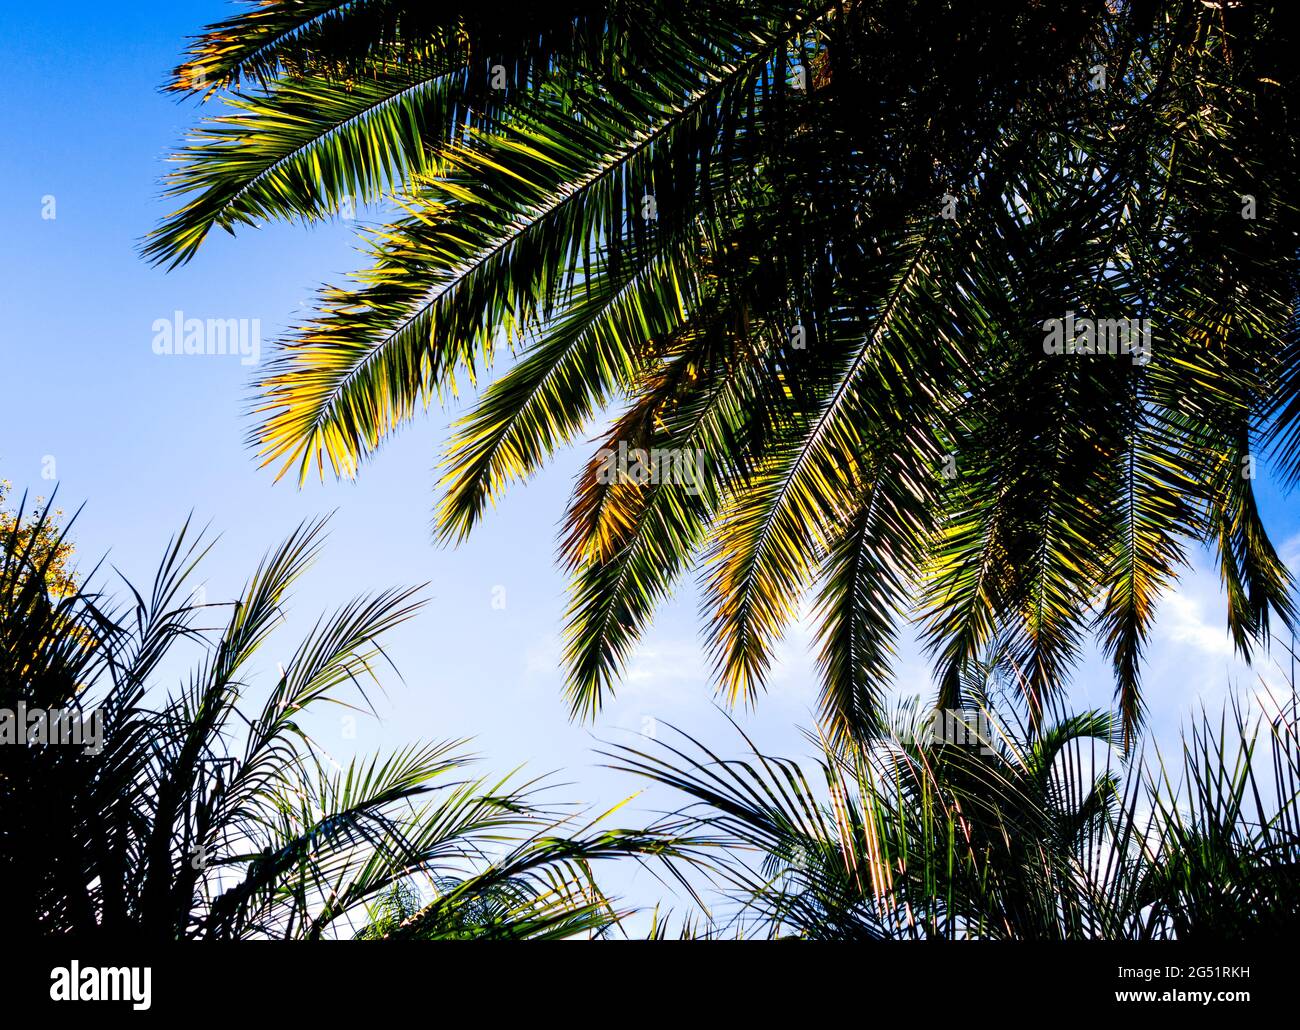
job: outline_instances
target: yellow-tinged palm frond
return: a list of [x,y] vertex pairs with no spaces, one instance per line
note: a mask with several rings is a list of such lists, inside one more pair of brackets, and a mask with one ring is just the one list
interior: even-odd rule
[[[254,445],[281,472],[350,474],[397,426],[511,345],[520,358],[458,425],[443,466],[440,533],[459,540],[510,481],[526,477],[610,406],[629,405],[599,442],[604,450],[685,449],[703,461],[693,483],[610,481],[599,453],[580,478],[562,549],[574,575],[566,647],[574,711],[595,713],[660,600],[703,557],[708,635],[725,693],[750,700],[761,690],[774,643],[814,589],[825,717],[837,738],[869,732],[901,624],[919,615],[945,703],[957,703],[978,657],[995,641],[1005,646],[1035,712],[1060,693],[1090,633],[1110,654],[1127,731],[1141,723],[1140,656],[1162,593],[1184,564],[1187,541],[1209,541],[1220,557],[1234,642],[1244,652],[1295,616],[1287,574],[1269,540],[1245,466],[1268,444],[1282,474],[1297,478],[1297,206],[1285,198],[1298,171],[1300,83],[1285,58],[1294,32],[1272,4],[1210,14],[1191,5],[1014,4],[996,9],[898,0],[869,4],[724,0],[559,4],[498,25],[480,12],[386,0],[340,5],[314,1],[216,25],[192,55],[219,92],[243,82],[261,86],[184,155],[175,184],[191,201],[148,245],[159,260],[185,259],[212,225],[331,213],[347,193],[398,203],[405,215],[369,233],[371,263],[352,286],[325,290],[316,317],[288,340],[261,380]],[[1046,329],[1065,317],[1134,322],[1144,357],[1050,353]]]

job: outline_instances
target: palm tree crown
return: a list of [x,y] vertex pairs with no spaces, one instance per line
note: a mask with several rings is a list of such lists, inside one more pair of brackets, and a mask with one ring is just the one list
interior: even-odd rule
[[182,204],[145,242],[156,262],[188,262],[212,228],[334,216],[356,204],[390,201],[394,219],[365,233],[370,262],[353,283],[323,290],[316,314],[287,340],[260,380],[253,440],[269,465],[347,475],[414,411],[478,375],[507,344],[518,357],[458,423],[446,455],[437,523],[445,539],[464,538],[502,490],[613,411],[566,516],[562,553],[573,574],[567,641],[568,689],[575,713],[595,712],[658,603],[699,563],[710,646],[727,696],[749,700],[761,689],[777,637],[811,596],[816,614],[825,717],[841,738],[876,729],[900,628],[918,619],[934,657],[942,705],[959,704],[964,669],[995,642],[1013,658],[1034,714],[1062,687],[1091,633],[1111,658],[1125,733],[1141,724],[1140,658],[1161,593],[1185,563],[1188,542],[1211,544],[1228,594],[1228,626],[1245,654],[1295,614],[1287,576],[1258,512],[1253,475],[1266,455],[1286,481],[1300,475],[1300,395],[1293,313],[1297,290],[1294,30],[1280,5],[1079,0],[1058,4],[835,0],[615,0],[534,6],[512,16],[484,5],[312,0],[262,4],[202,34],[170,87],[221,99],[222,113],[198,126],[167,187]]
[[[319,621],[291,656],[258,707],[248,703],[256,656],[280,620],[289,589],[319,550],[322,523],[303,526],[265,558],[233,605],[208,604],[197,598],[191,576],[208,549],[187,528],[172,540],[151,589],[121,609],[96,589],[55,590],[50,567],[66,558],[66,539],[43,509],[0,530],[0,718],[54,712],[98,729],[83,739],[25,739],[0,750],[0,872],[20,889],[0,917],[0,926],[26,938],[69,934],[143,940],[330,937],[552,939],[602,932],[621,917],[593,880],[592,863],[619,856],[676,854],[677,842],[661,831],[597,830],[546,799],[541,782],[467,775],[472,759],[461,741],[409,745],[394,753],[334,762],[306,732],[306,712],[332,702],[356,710],[383,654],[380,640],[417,609],[411,589],[358,599]],[[166,693],[159,682],[188,645],[201,645],[203,655],[177,690]]]

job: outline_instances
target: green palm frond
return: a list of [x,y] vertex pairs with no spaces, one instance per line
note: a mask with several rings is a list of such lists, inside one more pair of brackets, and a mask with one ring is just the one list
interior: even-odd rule
[[[441,471],[438,534],[461,540],[511,481],[527,478],[607,411],[622,411],[598,440],[605,453],[660,447],[703,457],[700,484],[601,482],[596,458],[580,477],[561,551],[573,574],[566,654],[574,713],[596,713],[660,602],[687,571],[702,571],[707,641],[724,695],[749,702],[761,694],[775,643],[812,595],[828,730],[860,738],[879,725],[893,638],[915,620],[934,659],[942,704],[961,704],[963,680],[993,642],[1005,644],[1033,711],[1047,711],[1093,637],[1110,656],[1125,733],[1134,739],[1142,723],[1141,658],[1162,594],[1185,568],[1188,543],[1214,547],[1228,595],[1227,620],[1237,649],[1248,656],[1296,618],[1290,583],[1243,469],[1266,457],[1283,478],[1297,479],[1295,304],[1300,206],[1288,199],[1300,162],[1293,140],[1299,82],[1287,54],[1297,40],[1281,5],[1021,3],[990,10],[959,4],[627,0],[552,6],[514,19],[392,0],[271,6],[215,25],[190,54],[225,114],[202,125],[170,182],[184,204],[145,245],[155,261],[187,261],[212,226],[331,215],[348,196],[396,208],[388,223],[365,229],[370,261],[351,284],[324,289],[315,316],[288,338],[260,379],[251,444],[279,473],[351,475],[416,410],[472,381],[508,346],[515,359],[456,426]],[[1047,327],[1066,316],[1131,326],[1150,354],[1048,354]]]
[[765,755],[750,742],[742,758],[723,758],[686,734],[647,750],[621,746],[605,752],[614,766],[680,791],[688,800],[680,814],[695,835],[715,839],[725,859],[724,889],[737,907],[727,922],[754,936],[833,940],[910,939],[1172,939],[1222,942],[1286,937],[1293,929],[1300,897],[1295,887],[1298,758],[1295,701],[1269,717],[1237,707],[1217,721],[1204,717],[1184,734],[1181,761],[1121,759],[1124,725],[1119,713],[1090,712],[1067,716],[1050,701],[1032,724],[1015,712],[999,712],[984,697],[965,717],[983,713],[989,731],[954,740],[926,732],[927,718],[916,703],[901,705],[888,729],[868,744],[813,739],[821,752],[814,775],[797,762]]

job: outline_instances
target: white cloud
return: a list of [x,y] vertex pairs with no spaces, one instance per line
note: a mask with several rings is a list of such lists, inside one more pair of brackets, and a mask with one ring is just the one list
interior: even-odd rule
[[[1222,617],[1211,621],[1206,617],[1204,600],[1189,584],[1170,593],[1161,601],[1161,610],[1156,623],[1156,639],[1163,638],[1172,644],[1188,646],[1203,654],[1218,657],[1230,657],[1233,653],[1233,645]],[[1194,580],[1199,577],[1194,573],[1190,578]]]

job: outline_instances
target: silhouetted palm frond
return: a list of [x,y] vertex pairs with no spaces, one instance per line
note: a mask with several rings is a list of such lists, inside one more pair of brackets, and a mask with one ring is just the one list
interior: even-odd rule
[[[415,590],[393,590],[355,600],[316,622],[258,704],[250,704],[257,655],[283,617],[289,589],[319,552],[324,522],[305,523],[261,562],[234,603],[199,602],[191,579],[208,548],[188,524],[173,538],[147,595],[126,584],[132,601],[120,606],[89,586],[71,592],[51,590],[47,571],[61,547],[33,548],[32,541],[64,539],[43,508],[30,520],[19,514],[0,536],[0,776],[0,868],[15,894],[0,920],[22,935],[98,934],[149,939],[362,936],[557,938],[602,931],[622,916],[591,877],[594,863],[618,857],[687,856],[665,828],[637,831],[597,830],[548,800],[541,783],[468,775],[471,758],[461,741],[410,745],[394,753],[334,763],[308,735],[303,715],[327,703],[367,706],[366,682],[377,683],[382,638],[416,612]],[[165,691],[161,680],[176,671],[185,644],[198,648],[200,657],[175,690]],[[52,714],[65,729],[32,735],[29,718],[43,726]]]
[[692,799],[678,814],[725,857],[723,881],[739,908],[713,929],[735,928],[750,935],[816,939],[1177,939],[1221,942],[1289,938],[1300,924],[1300,889],[1295,874],[1300,853],[1300,751],[1295,700],[1271,713],[1235,705],[1217,721],[1202,715],[1183,739],[1181,760],[1168,766],[1158,751],[1148,759],[1123,758],[1121,719],[1098,712],[1067,716],[1051,707],[1032,729],[1026,719],[998,715],[986,704],[947,718],[961,733],[935,733],[934,715],[907,704],[896,712],[888,732],[869,745],[822,742],[817,777],[809,777],[799,763],[766,755],[753,746],[740,758],[722,758],[683,732],[680,744],[662,744],[650,750],[621,747],[604,752],[618,767],[669,786]]

